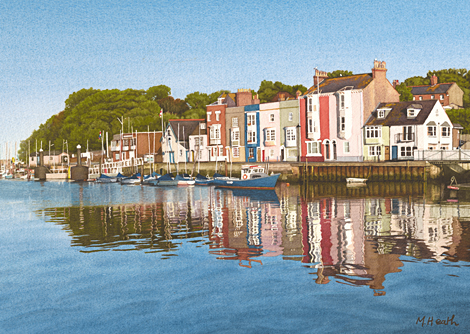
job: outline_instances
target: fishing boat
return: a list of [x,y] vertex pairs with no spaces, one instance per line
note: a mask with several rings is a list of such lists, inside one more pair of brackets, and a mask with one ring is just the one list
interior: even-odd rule
[[242,167],[241,179],[229,178],[218,178],[213,180],[211,184],[221,188],[237,188],[256,189],[260,189],[264,190],[269,189],[274,189],[280,174],[275,174],[269,175],[264,172],[264,168],[260,166],[256,165],[246,165]]

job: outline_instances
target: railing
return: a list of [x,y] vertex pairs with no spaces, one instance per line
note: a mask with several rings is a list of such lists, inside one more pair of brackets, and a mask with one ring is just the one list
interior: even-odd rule
[[395,134],[395,142],[397,143],[406,142],[410,142],[415,140],[415,133],[397,133],[399,134]]
[[470,150],[462,150],[414,150],[414,160],[435,161],[465,161],[470,160]]
[[[101,164],[101,169],[102,173],[110,174],[114,174],[121,173],[123,168],[125,167],[129,167],[141,165],[143,164],[143,158],[133,158],[135,159],[130,159],[121,161],[113,162],[108,162]],[[93,166],[89,168],[89,174],[98,174],[100,173],[100,169],[99,164],[97,165],[93,165]]]

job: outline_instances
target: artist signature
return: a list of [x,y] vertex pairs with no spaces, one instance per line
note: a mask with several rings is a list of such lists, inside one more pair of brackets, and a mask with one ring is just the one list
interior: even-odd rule
[[421,319],[419,316],[416,322],[417,325],[421,324],[423,328],[425,324],[426,326],[441,325],[452,325],[459,326],[459,325],[455,320],[454,322],[455,315],[452,315],[452,317],[447,317],[447,319],[435,319],[431,316],[427,316],[429,317],[423,316]]

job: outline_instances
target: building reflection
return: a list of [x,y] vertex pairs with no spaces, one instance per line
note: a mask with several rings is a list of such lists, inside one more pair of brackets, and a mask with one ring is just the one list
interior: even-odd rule
[[298,262],[303,265],[316,283],[323,284],[334,282],[358,286],[367,286],[377,295],[385,294],[387,274],[400,273],[404,258],[409,257],[417,260],[448,261],[469,261],[470,231],[468,220],[470,208],[464,205],[429,202],[423,197],[396,196],[398,190],[408,191],[405,187],[389,186],[383,188],[388,192],[388,196],[377,196],[375,187],[367,196],[360,190],[339,189],[341,196],[331,196],[332,187],[326,186],[326,195],[319,187],[310,189],[282,184],[275,192],[236,191],[204,187],[170,188],[159,192],[155,203],[133,203],[122,205],[94,206],[84,206],[82,202],[73,207],[48,209],[39,211],[39,215],[62,226],[70,234],[72,246],[79,247],[81,252],[138,250],[160,253],[163,260],[176,255],[184,242],[194,243],[199,247],[206,247],[208,252],[218,259],[233,261],[242,267],[251,268],[262,265],[269,257]]

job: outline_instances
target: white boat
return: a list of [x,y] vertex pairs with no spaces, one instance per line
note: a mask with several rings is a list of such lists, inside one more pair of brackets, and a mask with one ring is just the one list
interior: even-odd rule
[[354,184],[352,183],[356,184],[357,183],[362,184],[366,183],[368,179],[364,178],[346,178],[346,182],[349,184]]

